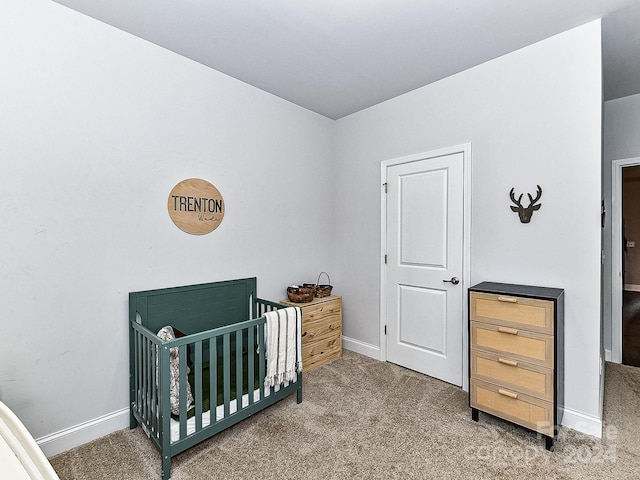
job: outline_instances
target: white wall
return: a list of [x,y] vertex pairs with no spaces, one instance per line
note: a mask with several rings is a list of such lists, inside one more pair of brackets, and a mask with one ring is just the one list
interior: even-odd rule
[[612,160],[636,157],[640,156],[640,135],[638,135],[638,130],[640,126],[640,94],[605,102],[604,107],[604,158],[609,164]]
[[603,270],[604,277],[603,281],[604,345],[609,358],[612,346],[611,287],[612,283],[611,266],[612,232],[611,228],[612,208],[612,161],[640,157],[640,99],[640,94],[605,102],[604,107],[603,170],[603,197],[605,201],[607,213],[603,238],[603,247],[605,255]]
[[[566,297],[566,377],[566,423],[599,435],[600,422],[600,259],[601,75],[600,21],[595,21],[337,121],[335,166],[336,192],[336,264],[350,267],[341,271],[345,318],[344,335],[370,352],[379,347],[380,161],[471,142],[472,148],[471,282],[492,281],[539,285],[564,288]],[[518,192],[534,192],[538,183],[543,189],[542,208],[534,214],[531,224],[523,225],[510,209],[509,190],[514,186]]]
[[[567,406],[575,418],[598,422],[600,129],[600,27],[597,21],[346,118],[333,122],[47,0],[5,0],[0,8],[0,85],[3,96],[0,124],[1,189],[5,203],[0,218],[4,248],[0,252],[0,315],[4,338],[0,367],[0,398],[14,409],[37,438],[125,411],[128,404],[127,291],[257,275],[260,296],[282,298],[286,283],[314,280],[319,270],[328,270],[344,298],[344,333],[348,340],[374,352],[379,347],[380,161],[471,141],[473,150],[472,245],[471,283],[492,280],[564,287],[567,294]],[[207,236],[190,236],[175,228],[166,211],[167,194],[179,180],[199,176],[217,185],[225,199],[226,213],[222,226]],[[533,191],[537,182],[543,187],[542,207],[526,227],[509,209],[508,190]]]
[[[0,122],[1,193],[0,312],[2,335],[0,361],[0,398],[18,414],[36,438],[117,412],[128,407],[128,364],[127,295],[129,291],[257,275],[259,295],[276,300],[286,297],[286,284],[314,280],[319,272],[331,268],[332,208],[322,208],[332,198],[333,176],[328,168],[317,168],[332,157],[332,121],[47,0],[4,0],[0,8],[0,90],[2,96]],[[177,182],[197,176],[212,182],[224,196],[226,211],[222,225],[209,235],[191,236],[174,227],[166,208],[169,192]]]

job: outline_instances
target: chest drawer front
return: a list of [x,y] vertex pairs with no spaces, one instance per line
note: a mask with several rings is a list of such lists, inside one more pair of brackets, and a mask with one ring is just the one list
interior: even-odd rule
[[554,436],[553,424],[554,420],[553,411],[553,403],[545,401],[478,380],[471,379],[471,406],[482,410],[549,436]]
[[471,372],[472,378],[480,379],[492,383],[503,386],[516,391],[522,392],[547,401],[553,401],[553,372],[551,368],[539,366],[526,362],[515,360],[507,356],[480,351],[472,349],[471,366]]
[[554,305],[552,301],[478,292],[470,292],[470,319],[536,331],[542,333],[553,334]]
[[497,353],[508,354],[518,360],[522,360],[541,365],[552,367],[553,363],[554,342],[552,336],[506,327],[478,322],[471,322],[471,347],[491,351]]
[[305,316],[302,327],[302,340],[304,346],[307,343],[322,339],[332,337],[334,338],[341,335],[341,322],[339,316],[332,315],[330,316],[311,321],[307,321]]
[[302,307],[303,318],[306,323],[317,322],[329,318],[341,318],[341,301],[337,299],[335,300],[329,301]]
[[329,361],[340,357],[342,353],[342,349],[341,336],[334,336],[321,339],[317,341],[309,342],[305,343],[303,339],[302,351],[303,361],[303,371],[305,372],[321,365]]

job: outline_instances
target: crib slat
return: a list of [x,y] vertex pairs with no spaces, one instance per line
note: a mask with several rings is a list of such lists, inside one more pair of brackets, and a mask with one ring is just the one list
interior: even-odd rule
[[145,386],[144,390],[145,400],[145,414],[150,417],[153,408],[152,393],[154,391],[154,387],[152,373],[155,369],[155,365],[152,361],[152,354],[155,348],[150,339],[144,339],[145,345],[145,361],[143,367],[144,384]]
[[187,363],[186,359],[187,355],[186,345],[182,345],[179,347],[179,410],[180,432],[180,439],[186,437],[187,433],[187,382],[188,382],[186,373]]
[[146,400],[145,396],[144,371],[147,359],[146,339],[142,338],[140,346],[141,348],[142,360],[139,367],[139,387],[141,400],[140,401],[140,409],[141,415],[146,416]]
[[137,335],[137,343],[136,341],[137,351],[136,376],[135,380],[138,402],[136,406],[138,414],[144,418],[146,418],[145,405],[146,403],[144,391],[144,378],[143,371],[146,358],[146,351],[145,347],[146,341],[142,335]]
[[264,380],[266,376],[265,348],[265,329],[266,321],[258,325],[258,337],[259,359],[259,386],[260,394],[259,396],[260,400],[264,400],[265,394]]
[[159,423],[158,435],[163,453],[163,457],[167,455],[165,452],[170,452],[171,435],[170,424],[171,419],[170,398],[170,351],[168,346],[162,345],[159,350],[160,361],[159,362],[159,384],[162,388],[159,388],[159,415],[161,419]]
[[151,361],[150,366],[152,382],[151,399],[151,409],[150,428],[154,435],[158,432],[158,391],[157,387],[158,383],[158,372],[157,367],[158,363],[158,350],[156,346],[152,344],[151,347]]
[[254,365],[255,359],[254,350],[256,346],[254,334],[255,328],[249,328],[248,331],[247,358],[247,370],[248,392],[248,405],[252,405],[254,402],[255,378],[255,374]]
[[226,418],[230,413],[230,333],[223,334],[223,391],[224,417]]
[[147,418],[149,413],[149,407],[148,388],[147,379],[148,375],[149,343],[149,339],[143,339],[143,361],[141,367],[141,379],[142,405],[142,409],[144,417]]
[[235,334],[236,340],[235,356],[236,364],[236,401],[237,413],[242,409],[243,389],[243,334],[244,330],[240,330]]
[[216,409],[217,405],[218,366],[217,359],[217,344],[216,337],[212,337],[209,341],[209,351],[210,355],[209,360],[210,386],[209,399],[210,397],[210,420],[211,424],[215,423],[217,419]]
[[150,339],[145,339],[146,349],[146,359],[144,367],[145,388],[145,392],[146,404],[145,402],[146,415],[152,416],[153,406],[152,394],[155,389],[153,381],[152,373],[155,369],[155,365],[152,361],[152,354],[155,349],[155,347]]
[[202,384],[202,342],[199,341],[195,343],[195,355],[193,368],[195,369],[194,376],[195,383],[193,392],[195,403],[195,413],[196,431],[202,430],[202,409],[203,411],[202,398],[203,389]]
[[142,395],[144,399],[142,402],[142,408],[144,417],[149,419],[149,413],[151,410],[151,400],[149,397],[149,369],[151,368],[150,363],[152,348],[150,348],[150,342],[148,338],[142,338],[142,351],[143,355],[142,368]]

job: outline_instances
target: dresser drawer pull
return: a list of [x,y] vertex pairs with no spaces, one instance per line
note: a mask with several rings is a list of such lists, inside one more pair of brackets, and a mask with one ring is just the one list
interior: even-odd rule
[[513,328],[503,327],[498,327],[498,332],[503,333],[511,334],[512,335],[516,335],[518,334],[518,330]]
[[518,395],[517,393],[516,393],[501,389],[500,390],[499,388],[498,393],[504,396],[506,396],[513,399],[517,399]]
[[508,365],[515,367],[519,366],[518,365],[518,362],[513,360],[503,359],[505,358],[498,358],[498,362],[503,364]]
[[517,303],[518,299],[517,297],[503,296],[498,296],[497,299],[498,301],[503,302],[513,303]]

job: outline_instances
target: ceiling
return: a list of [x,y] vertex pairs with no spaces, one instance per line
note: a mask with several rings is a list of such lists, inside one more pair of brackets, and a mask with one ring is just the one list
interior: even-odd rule
[[208,66],[214,69],[332,119],[337,119],[438,80],[598,18],[603,18],[603,76],[605,101],[640,92],[640,0],[265,0],[55,0],[61,4]]

